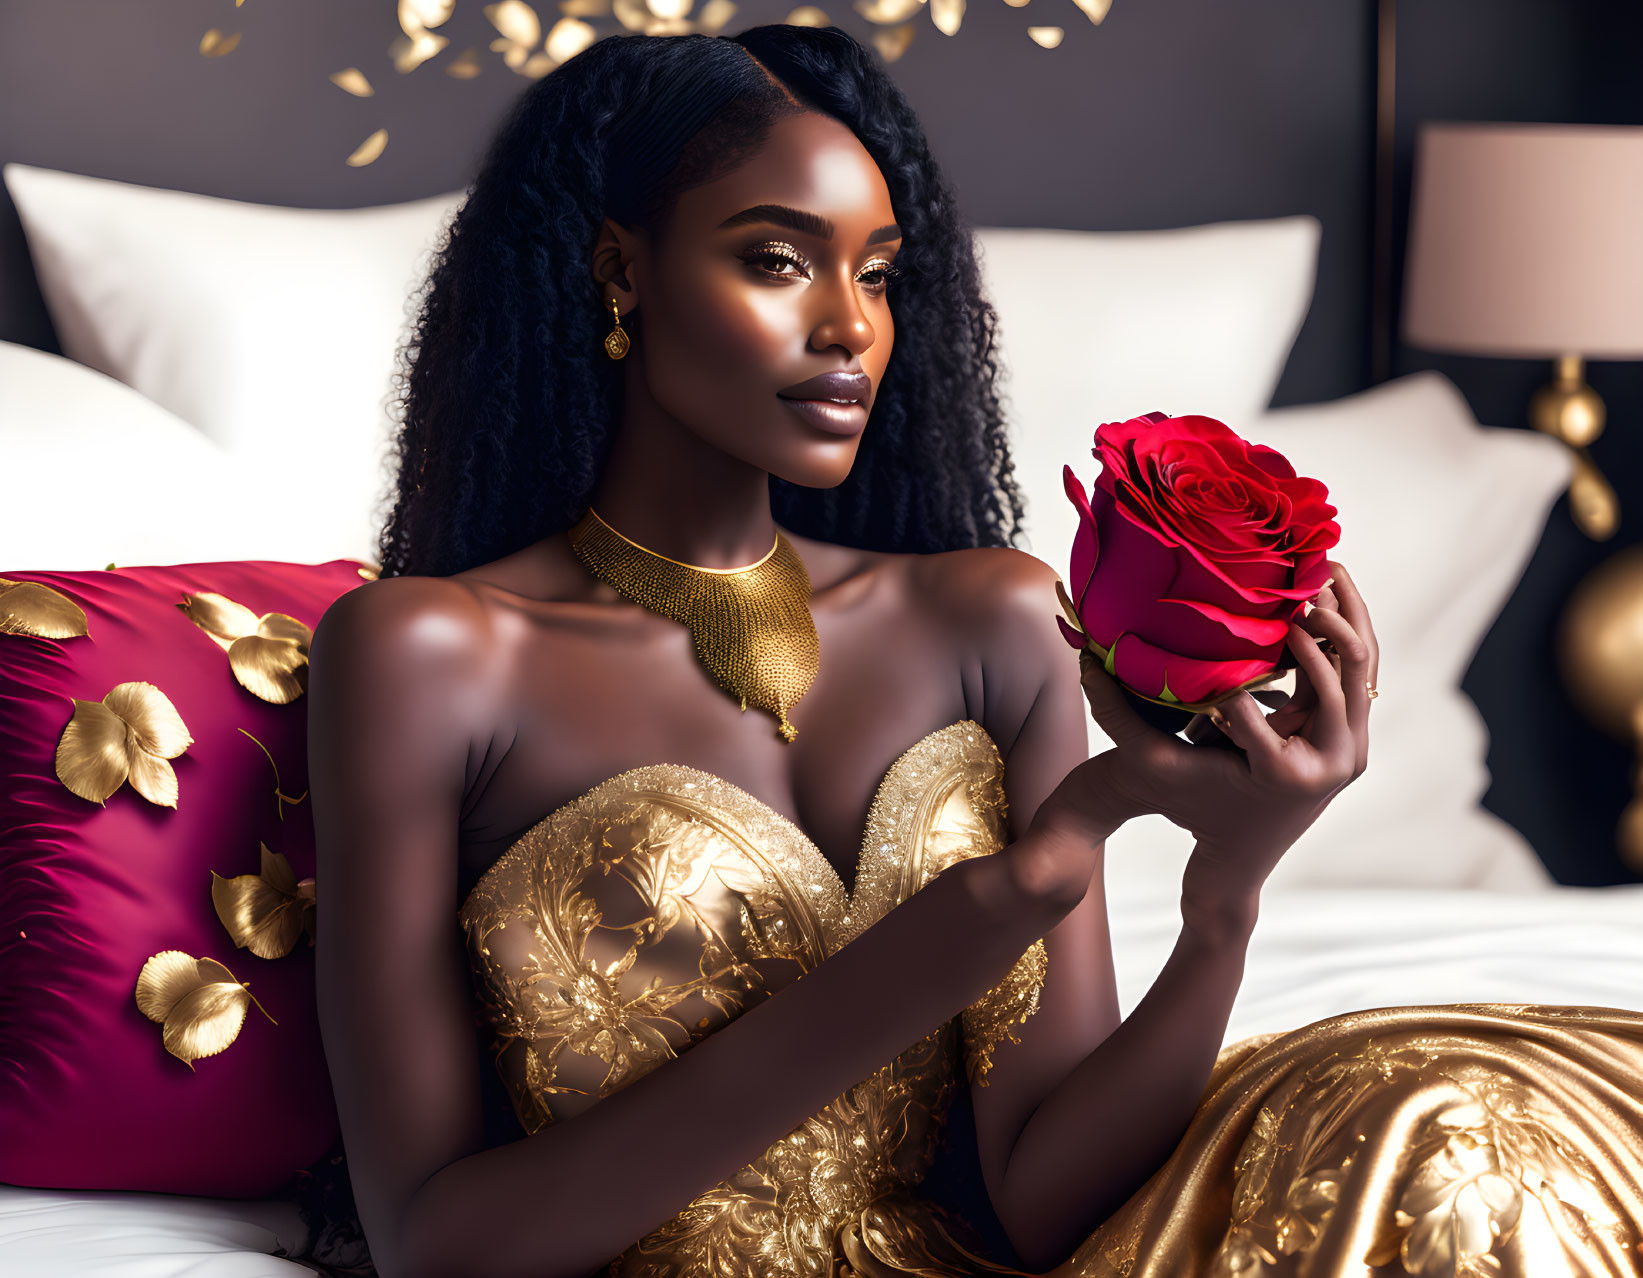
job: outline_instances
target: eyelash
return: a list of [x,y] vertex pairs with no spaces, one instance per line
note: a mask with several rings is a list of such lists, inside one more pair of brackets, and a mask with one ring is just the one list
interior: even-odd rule
[[[774,243],[755,247],[743,255],[743,260],[750,263],[771,259],[789,262],[802,270],[807,265],[791,246]],[[890,284],[904,273],[892,263],[878,259],[884,263],[874,269],[884,277],[880,284],[872,287],[879,293],[885,292]],[[766,274],[775,275],[774,271]]]

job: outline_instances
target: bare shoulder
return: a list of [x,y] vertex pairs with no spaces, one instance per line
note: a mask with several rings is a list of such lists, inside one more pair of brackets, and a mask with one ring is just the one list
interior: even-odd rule
[[458,686],[471,693],[495,670],[494,623],[482,599],[472,587],[454,578],[406,576],[374,579],[336,598],[317,624],[309,652],[313,676],[325,682],[395,687],[404,695],[415,695],[417,691]]
[[1001,641],[1013,650],[1024,628],[1041,633],[1045,624],[1056,634],[1053,618],[1059,611],[1055,585],[1060,575],[1048,563],[1026,551],[1007,546],[969,548],[907,557],[918,602],[945,627],[959,627],[983,653]]

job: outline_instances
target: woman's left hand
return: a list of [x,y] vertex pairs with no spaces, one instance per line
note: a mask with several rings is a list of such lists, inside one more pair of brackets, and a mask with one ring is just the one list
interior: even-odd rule
[[[1117,747],[1112,779],[1134,810],[1158,812],[1194,834],[1201,846],[1189,868],[1189,889],[1231,897],[1255,892],[1277,861],[1343,786],[1360,776],[1368,764],[1369,689],[1378,675],[1378,646],[1365,603],[1343,566],[1330,560],[1335,589],[1325,586],[1314,609],[1291,629],[1289,643],[1297,658],[1296,694],[1268,718],[1254,695],[1244,691],[1220,705],[1227,722],[1223,730],[1240,750],[1201,748],[1149,726],[1125,701],[1117,683],[1096,663],[1087,663],[1083,683],[1095,718]],[[1188,733],[1210,718],[1198,715]],[[1333,651],[1327,655],[1316,643],[1319,638]]]

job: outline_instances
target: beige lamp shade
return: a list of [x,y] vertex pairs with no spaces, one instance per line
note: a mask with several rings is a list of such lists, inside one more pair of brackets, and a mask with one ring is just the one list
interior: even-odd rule
[[1618,359],[1643,357],[1643,127],[1431,122],[1417,134],[1403,314],[1403,340],[1414,346],[1479,355],[1553,358],[1563,355]]

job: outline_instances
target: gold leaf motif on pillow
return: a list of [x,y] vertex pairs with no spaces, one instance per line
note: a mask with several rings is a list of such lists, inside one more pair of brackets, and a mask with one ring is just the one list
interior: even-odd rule
[[180,756],[194,740],[171,701],[153,683],[130,681],[115,685],[100,702],[72,698],[74,711],[59,740],[55,754],[55,775],[73,794],[101,804],[129,779],[134,789],[151,803],[176,809],[179,797],[176,776],[168,760]]
[[270,612],[258,616],[243,605],[212,591],[186,594],[177,607],[227,652],[235,679],[255,696],[274,704],[289,704],[306,691],[308,652],[313,632],[304,623],[284,613]]
[[308,933],[310,949],[315,945],[316,898],[314,877],[297,881],[288,859],[260,844],[261,872],[225,878],[212,871],[212,899],[217,915],[237,945],[267,960],[289,955],[303,931]]
[[219,1053],[235,1040],[244,1022],[248,1003],[254,1003],[273,1024],[278,1024],[226,967],[210,958],[195,958],[182,951],[170,950],[154,954],[144,964],[135,987],[136,1003],[145,1016],[163,1025],[163,1040],[166,1050],[193,1069],[192,1061]]
[[357,568],[358,576],[367,581],[377,580],[380,575],[380,565],[373,563],[361,562]]
[[0,578],[0,634],[19,634],[55,639],[88,636],[87,616],[78,604],[59,590],[45,584]]

